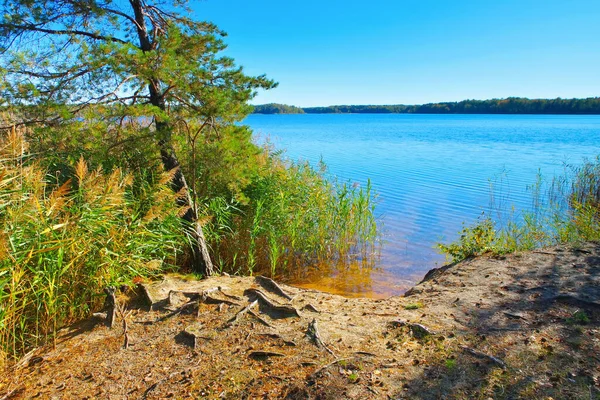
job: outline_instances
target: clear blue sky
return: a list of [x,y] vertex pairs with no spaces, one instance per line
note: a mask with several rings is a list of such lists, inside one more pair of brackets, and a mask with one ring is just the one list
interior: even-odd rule
[[418,104],[430,102],[496,98],[519,96],[532,98],[579,97],[600,96],[600,0],[372,0],[368,1],[314,0],[295,1],[279,0],[191,0],[195,18],[214,22],[229,34],[227,55],[231,56],[251,74],[265,74],[279,82],[279,88],[259,93],[253,104],[274,102],[304,106],[323,106],[337,104]]

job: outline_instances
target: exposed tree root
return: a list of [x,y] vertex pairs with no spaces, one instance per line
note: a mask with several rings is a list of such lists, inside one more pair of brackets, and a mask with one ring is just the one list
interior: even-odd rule
[[256,282],[265,289],[269,291],[287,299],[291,301],[293,298],[284,291],[276,282],[269,278],[262,276],[256,276],[255,279]]
[[258,305],[258,300],[256,300],[251,303],[236,313],[231,319],[227,321],[226,326],[228,327],[233,325],[238,322],[239,322],[240,319],[254,307]]
[[394,328],[397,327],[403,327],[405,326],[409,328],[413,337],[418,338],[423,338],[423,337],[436,334],[434,331],[424,325],[416,323],[410,323],[406,321],[402,320],[394,320],[389,323],[390,326]]
[[309,324],[306,334],[317,346],[317,347],[325,349],[329,353],[335,357],[335,354],[323,341],[320,335],[317,324],[317,320],[313,319]]
[[251,315],[258,321],[262,324],[268,327],[273,328],[275,327],[267,321],[251,310],[250,309],[247,313]]
[[240,301],[243,299],[239,297],[234,295],[229,294],[224,292],[223,287],[219,286],[218,289],[218,291],[226,297],[229,298]]
[[111,328],[114,326],[117,310],[117,303],[115,294],[116,288],[112,286],[109,286],[104,289],[106,296],[104,307],[106,314],[106,318],[105,322],[108,327]]
[[460,346],[464,351],[478,358],[483,359],[490,361],[498,366],[503,369],[506,369],[506,365],[505,362],[498,358],[481,352],[466,346]]
[[266,296],[263,292],[258,289],[249,288],[243,293],[249,296],[249,297],[258,299],[265,313],[274,318],[300,317],[298,310],[292,306],[276,304]]
[[275,352],[267,351],[253,351],[249,353],[249,357],[254,359],[261,360],[265,359],[269,357],[285,357],[285,354]]
[[303,309],[301,310],[307,310],[311,312],[320,313],[322,313],[316,307],[311,304],[307,304],[301,308]]
[[296,343],[290,340],[288,340],[281,336],[280,334],[276,333],[259,333],[256,335],[260,336],[264,336],[275,339],[279,339],[283,341],[283,343],[287,346],[296,346]]
[[578,297],[572,295],[566,294],[559,294],[543,301],[545,302],[559,302],[579,307],[591,309],[600,310],[600,303],[595,302],[582,299]]
[[339,358],[333,361],[314,371],[309,377],[309,378],[313,378],[315,377],[330,367],[339,363],[342,362],[351,360],[354,357],[349,357],[351,358]]

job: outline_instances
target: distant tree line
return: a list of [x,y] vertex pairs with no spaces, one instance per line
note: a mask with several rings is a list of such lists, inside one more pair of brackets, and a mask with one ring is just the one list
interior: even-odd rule
[[304,110],[302,108],[294,106],[282,104],[272,103],[267,104],[254,106],[254,110],[253,113],[260,114],[304,114]]
[[580,99],[564,99],[560,98],[552,99],[533,99],[514,97],[503,99],[477,100],[467,100],[456,102],[431,103],[420,105],[339,105],[323,107],[314,107],[302,108],[280,104],[267,104],[254,107],[254,113],[270,114],[285,113],[303,113],[314,114],[337,113],[411,113],[434,114],[600,114],[600,97]]

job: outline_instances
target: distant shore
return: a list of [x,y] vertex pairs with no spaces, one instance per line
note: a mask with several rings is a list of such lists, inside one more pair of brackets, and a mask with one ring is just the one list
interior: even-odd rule
[[504,99],[474,100],[465,100],[458,102],[449,102],[431,103],[419,105],[336,105],[321,107],[299,107],[291,105],[272,103],[254,106],[253,114],[340,114],[349,113],[372,114],[493,114],[526,114],[595,115],[600,114],[600,97],[564,99],[560,98],[552,99],[532,99],[516,97],[511,97]]

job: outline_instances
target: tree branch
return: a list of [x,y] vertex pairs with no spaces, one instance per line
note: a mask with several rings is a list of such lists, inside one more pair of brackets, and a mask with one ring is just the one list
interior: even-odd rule
[[129,44],[129,42],[115,37],[102,35],[90,32],[78,30],[59,30],[43,28],[31,24],[25,25],[20,25],[1,23],[0,28],[5,29],[19,30],[33,32],[39,32],[51,34],[64,35],[74,35],[88,37],[93,39],[124,44]]

